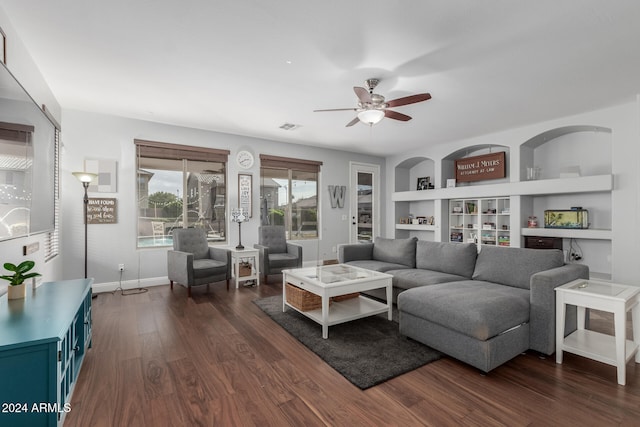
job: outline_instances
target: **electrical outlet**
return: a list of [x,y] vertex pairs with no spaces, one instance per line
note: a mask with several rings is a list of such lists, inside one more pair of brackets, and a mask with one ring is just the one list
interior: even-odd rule
[[125,270],[125,265],[123,264],[119,264],[118,267],[118,271],[122,272],[123,271]]

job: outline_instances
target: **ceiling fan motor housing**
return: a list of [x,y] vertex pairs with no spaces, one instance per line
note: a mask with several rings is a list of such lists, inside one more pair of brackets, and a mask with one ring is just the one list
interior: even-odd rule
[[365,80],[365,84],[371,94],[373,91],[378,84],[380,80],[379,79],[371,78],[373,79],[369,79]]

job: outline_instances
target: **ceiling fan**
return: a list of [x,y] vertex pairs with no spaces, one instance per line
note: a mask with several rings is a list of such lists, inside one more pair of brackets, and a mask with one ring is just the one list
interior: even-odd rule
[[347,123],[346,127],[352,126],[359,121],[371,125],[378,123],[385,117],[392,119],[403,121],[407,121],[413,119],[410,116],[388,109],[424,101],[431,99],[430,93],[423,93],[404,97],[385,102],[385,98],[381,95],[372,92],[379,83],[379,79],[368,79],[365,81],[367,88],[359,87],[354,87],[354,91],[359,100],[357,108],[348,108],[332,109],[314,110],[314,112],[343,111],[358,111],[357,117]]

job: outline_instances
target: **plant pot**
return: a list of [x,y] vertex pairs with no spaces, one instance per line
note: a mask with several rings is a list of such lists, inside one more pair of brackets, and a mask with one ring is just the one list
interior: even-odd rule
[[19,285],[9,285],[7,291],[7,297],[9,300],[16,299],[24,299],[26,296],[26,287],[25,283],[23,283]]

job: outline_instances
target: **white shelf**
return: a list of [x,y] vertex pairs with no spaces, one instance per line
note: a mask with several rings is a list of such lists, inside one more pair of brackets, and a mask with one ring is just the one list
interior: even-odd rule
[[[328,326],[332,326],[338,324],[377,314],[388,313],[389,307],[385,304],[363,296],[353,298],[340,301],[332,301],[329,307],[329,319]],[[322,324],[322,308],[306,311],[301,311],[287,302],[287,306],[291,307],[297,311],[319,323]]]
[[396,224],[395,228],[398,230],[402,230],[423,231],[433,231],[437,230],[435,225],[415,224]]
[[[604,334],[584,329],[577,330],[565,338],[562,346],[563,350],[607,364],[615,366],[617,365],[615,340],[614,336]],[[626,339],[625,344],[625,361],[628,362],[638,349],[638,345],[632,341]]]
[[396,202],[405,201],[431,200],[465,198],[476,198],[519,195],[544,195],[611,191],[613,187],[613,174],[589,176],[572,178],[509,182],[505,183],[447,188],[429,190],[396,192],[392,194],[392,201]]
[[549,237],[568,238],[591,239],[598,240],[612,240],[612,231],[608,229],[565,229],[543,228],[521,228],[521,236],[532,236]]
[[[499,212],[510,208],[511,201],[509,197],[497,197],[493,198],[454,199],[449,201],[449,241],[461,242],[457,239],[452,240],[452,233],[462,233],[462,242],[476,241],[476,245],[510,246],[511,240],[510,220],[511,218],[509,214],[487,213],[481,213],[494,209]],[[452,213],[454,208],[462,208],[464,212],[468,211],[471,202],[478,211],[474,213]],[[507,229],[503,229],[502,226],[507,226]]]

